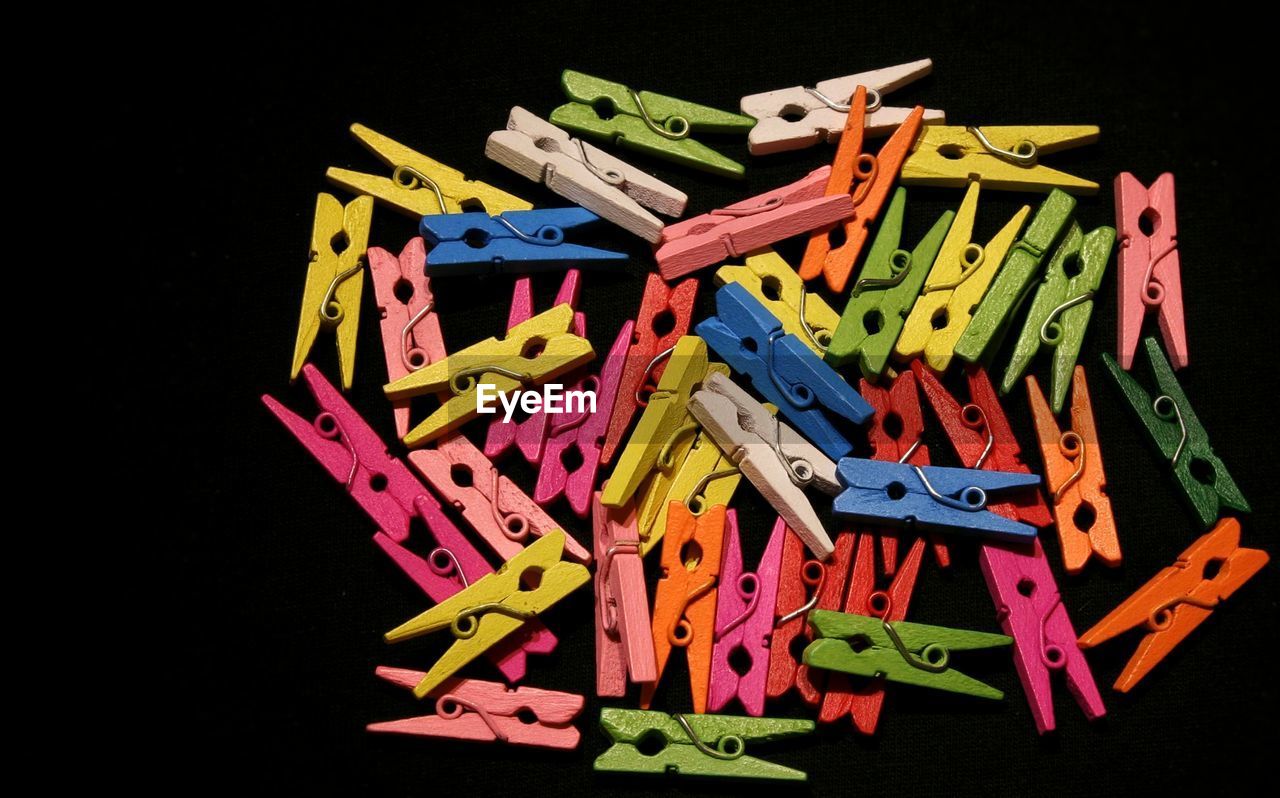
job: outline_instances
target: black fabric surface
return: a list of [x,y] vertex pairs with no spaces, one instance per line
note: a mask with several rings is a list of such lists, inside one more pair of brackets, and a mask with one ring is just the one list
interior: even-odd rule
[[[203,45],[166,43],[163,65],[178,71],[181,91],[151,91],[143,105],[179,124],[178,157],[160,165],[160,182],[188,191],[181,218],[160,234],[175,241],[163,270],[145,276],[157,313],[145,322],[174,330],[160,369],[137,375],[154,411],[197,420],[195,437],[166,428],[163,453],[185,477],[174,486],[186,523],[155,538],[166,560],[146,610],[170,613],[156,644],[162,672],[153,695],[188,727],[153,751],[188,791],[223,787],[249,793],[431,795],[579,793],[735,794],[743,785],[592,774],[591,761],[608,745],[597,724],[600,707],[636,704],[595,699],[591,591],[579,590],[546,618],[562,641],[553,655],[532,657],[526,684],[587,694],[580,749],[568,753],[366,734],[365,723],[426,713],[427,705],[373,677],[377,664],[426,669],[445,641],[389,647],[381,633],[427,607],[422,595],[369,540],[375,530],[363,513],[259,404],[265,391],[293,406],[308,408],[306,391],[287,382],[315,193],[334,190],[322,177],[330,164],[380,173],[381,167],[346,132],[357,120],[453,167],[547,207],[565,202],[483,157],[484,140],[518,103],[545,118],[562,100],[558,73],[569,67],[629,85],[736,111],[740,96],[932,56],[934,75],[886,98],[889,103],[944,108],[951,124],[1099,124],[1100,143],[1044,158],[1047,164],[1102,183],[1098,196],[1081,198],[1076,217],[1086,229],[1114,222],[1111,180],[1126,169],[1148,183],[1163,171],[1174,171],[1191,364],[1178,378],[1255,512],[1244,518],[1244,544],[1275,552],[1276,485],[1273,189],[1278,159],[1263,134],[1274,72],[1250,23],[1227,14],[1186,21],[1160,10],[948,6],[645,3],[619,10],[567,3],[434,6],[411,15],[349,5],[338,13],[203,21]],[[1109,689],[1139,639],[1129,636],[1088,653],[1109,714],[1089,724],[1060,684],[1056,732],[1039,737],[1010,659],[980,658],[968,672],[1006,692],[999,703],[903,687],[891,688],[876,738],[863,738],[841,723],[758,754],[809,773],[809,786],[773,790],[820,795],[1223,793],[1268,773],[1274,754],[1277,571],[1274,562],[1229,600],[1128,696]],[[1201,532],[1170,478],[1105,376],[1097,356],[1115,348],[1116,266],[1112,260],[1081,356],[1089,374],[1125,560],[1117,570],[1092,564],[1078,578],[1064,575],[1053,529],[1041,537],[1079,633],[1175,559]],[[691,215],[788,183],[831,159],[832,146],[752,159],[743,138],[719,137],[713,146],[749,166],[744,182],[717,179],[623,151],[618,155],[689,192]],[[947,626],[999,631],[972,545],[956,544],[950,572],[925,560],[910,619]],[[602,354],[637,308],[645,274],[655,268],[642,240],[607,226],[588,240],[632,253],[625,270],[586,274],[582,302],[595,350]],[[452,350],[503,331],[513,279],[452,277],[433,280],[447,344]],[[372,288],[366,284],[353,403],[389,442],[393,437]],[[957,207],[962,191],[910,189],[904,241],[915,242],[942,209]],[[735,497],[749,563],[759,558],[773,518],[745,481]],[[974,239],[985,241],[1030,195],[983,192]],[[415,221],[378,206],[370,243],[397,251],[416,230]],[[662,680],[655,708],[690,711],[686,667],[677,655]],[[1004,401],[1028,460],[1040,466],[1023,389]],[[956,465],[937,421],[926,411],[934,463]],[[331,336],[321,336],[312,357],[331,379],[338,375]],[[557,504],[551,514],[589,547],[590,526]],[[534,469],[509,457],[502,469],[531,491]],[[711,271],[704,270],[697,319],[712,311]],[[809,717],[797,699],[771,705],[771,715]],[[546,307],[559,282],[551,276],[536,280],[537,300]],[[801,245],[791,241],[780,251],[797,264]]]

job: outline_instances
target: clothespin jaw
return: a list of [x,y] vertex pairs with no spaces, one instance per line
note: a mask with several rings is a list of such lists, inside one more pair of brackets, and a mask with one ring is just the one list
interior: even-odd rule
[[[658,467],[638,493],[636,501],[639,511],[639,530],[642,554],[646,556],[664,539],[671,502],[679,502],[696,515],[715,505],[728,505],[741,479],[741,474],[733,462],[728,459],[704,430],[693,436],[691,444],[685,445],[686,437],[670,448],[670,459],[679,463],[671,473]],[[711,363],[708,374],[724,369],[723,364]]]
[[730,177],[741,177],[745,170],[743,166],[690,137],[691,133],[746,133],[755,125],[753,118],[645,91],[634,91],[621,84],[597,78],[570,69],[562,73],[561,84],[570,102],[553,110],[550,117],[552,123],[578,134],[611,143],[699,170]]
[[1174,369],[1184,368],[1189,361],[1184,314],[1177,235],[1174,178],[1171,173],[1164,173],[1145,189],[1133,174],[1125,172],[1118,175],[1114,181],[1115,202],[1120,245],[1119,254],[1117,358],[1123,369],[1129,370],[1142,333],[1143,320],[1149,310],[1155,309],[1160,330]]
[[[457,640],[413,689],[418,698],[425,697],[462,667],[588,581],[590,577],[587,568],[579,564],[560,561],[566,537],[562,531],[557,530],[543,536],[508,561],[496,572],[486,576],[423,613],[386,633],[387,642],[400,642],[449,627]],[[532,573],[539,576],[537,587],[528,588],[521,580]]]
[[805,649],[804,660],[806,665],[866,677],[883,677],[890,681],[996,700],[1003,699],[1003,692],[950,668],[950,652],[996,648],[1010,645],[1013,639],[1004,635],[946,628],[902,621],[890,622],[879,618],[814,609],[808,616],[817,638]]
[[[1000,391],[1003,396],[1010,391],[1043,345],[1053,348],[1050,387],[1050,403],[1055,414],[1061,411],[1093,308],[1092,298],[1101,284],[1115,241],[1115,229],[1103,226],[1083,235],[1080,226],[1073,221],[1050,260],[1032,303],[1022,330],[1015,344],[1014,353],[1001,381]],[[1073,262],[1079,270],[1070,278],[1066,272],[1067,262]]]
[[715,279],[717,285],[740,283],[775,316],[780,319],[786,332],[797,336],[820,357],[824,355],[840,320],[839,315],[819,296],[806,291],[802,280],[783,258],[771,249],[766,248],[747,255],[744,265],[725,265],[716,270]]
[[656,681],[657,674],[649,607],[634,508],[608,508],[601,504],[598,491],[593,506],[594,552],[598,564],[595,576],[596,625],[597,695],[615,697],[625,696],[628,681],[644,684]]
[[566,232],[599,221],[600,217],[580,206],[508,212],[495,216],[477,212],[423,216],[419,230],[429,246],[426,268],[429,275],[446,275],[475,274],[479,270],[501,273],[520,273],[564,268],[569,262],[587,267],[605,266],[628,261],[628,254],[566,243]]
[[367,149],[392,170],[391,178],[330,167],[325,174],[329,181],[357,195],[368,195],[409,216],[418,217],[429,214],[480,211],[491,214],[532,209],[532,205],[524,200],[480,181],[466,179],[462,173],[423,155],[358,123],[350,127],[352,135]]
[[[672,773],[682,775],[782,781],[806,781],[806,773],[746,755],[745,743],[779,740],[811,733],[816,726],[811,720],[754,718],[722,715],[676,714],[616,708],[602,708],[601,725],[613,744],[594,761],[593,769],[598,772],[645,773]],[[657,741],[662,742],[662,749],[656,753],[642,752],[640,747]]]
[[374,200],[368,197],[358,197],[345,206],[331,194],[317,194],[308,267],[290,377],[291,382],[296,379],[308,357],[321,329],[333,330],[336,339],[342,390],[349,390],[352,385],[366,249]]
[[1234,518],[1222,518],[1216,526],[1181,554],[1175,564],[1164,569],[1139,590],[1080,637],[1079,646],[1088,649],[1138,627],[1144,627],[1146,634],[1114,685],[1117,691],[1128,692],[1193,631],[1210,616],[1216,607],[1250,580],[1270,559],[1266,551],[1239,547],[1240,523]]
[[1150,337],[1143,341],[1156,385],[1154,396],[1145,389],[1106,352],[1101,356],[1116,385],[1161,455],[1170,461],[1171,468],[1184,496],[1198,518],[1202,528],[1207,528],[1220,516],[1222,506],[1241,512],[1250,512],[1250,507],[1225,465],[1212,450],[1207,433],[1195,414],[1158,342]]
[[1038,158],[1042,156],[1096,142],[1100,132],[1098,126],[960,126],[926,125],[902,168],[901,180],[904,185],[962,187],[972,181],[981,181],[984,187],[997,190],[1046,192],[1058,188],[1073,194],[1092,194],[1098,192],[1099,184],[1040,165]]

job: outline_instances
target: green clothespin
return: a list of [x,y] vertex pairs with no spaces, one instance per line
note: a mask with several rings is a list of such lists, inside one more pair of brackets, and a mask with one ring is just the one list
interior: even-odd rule
[[976,363],[992,356],[999,347],[1008,327],[1025,297],[1046,254],[1067,224],[1076,204],[1075,198],[1055,188],[1040,205],[1020,240],[1013,245],[968,325],[954,347],[954,354],[969,363]]
[[553,110],[550,117],[552,123],[578,134],[643,152],[649,155],[725,176],[742,177],[745,167],[689,137],[693,132],[748,133],[755,124],[754,118],[644,91],[637,92],[621,84],[597,78],[571,70],[562,72],[561,84],[570,102]]
[[1223,463],[1211,449],[1207,433],[1200,423],[1175,377],[1174,372],[1155,338],[1147,337],[1143,342],[1158,391],[1154,398],[1107,353],[1102,354],[1102,359],[1118,387],[1161,454],[1170,461],[1174,475],[1203,528],[1207,528],[1219,518],[1222,505],[1240,512],[1250,512],[1250,507]]
[[808,734],[815,729],[814,721],[680,713],[670,715],[661,712],[604,707],[601,711],[601,726],[614,744],[594,761],[594,770],[602,772],[659,773],[743,779],[807,781],[807,773],[746,755],[746,742],[764,742]]
[[[1053,349],[1050,392],[1050,403],[1055,414],[1061,412],[1093,307],[1092,298],[1099,288],[1109,262],[1116,237],[1116,229],[1103,225],[1084,235],[1079,225],[1073,222],[1051,258],[1031,306],[1000,385],[1000,394],[1006,395],[1021,381],[1021,377],[1043,344]],[[1073,260],[1079,270],[1072,278],[1066,274],[1066,264]]]
[[952,629],[908,622],[887,622],[879,618],[816,609],[809,612],[809,622],[817,636],[802,653],[805,665],[866,677],[880,677],[895,682],[998,700],[1003,697],[1002,692],[951,668],[949,660],[952,651],[984,649],[1010,645],[1013,639],[1005,635]]
[[873,382],[883,372],[898,336],[930,270],[955,216],[954,211],[945,211],[911,253],[899,249],[907,194],[905,188],[897,188],[881,224],[860,275],[825,355],[825,360],[834,367],[844,366],[856,358],[864,376]]

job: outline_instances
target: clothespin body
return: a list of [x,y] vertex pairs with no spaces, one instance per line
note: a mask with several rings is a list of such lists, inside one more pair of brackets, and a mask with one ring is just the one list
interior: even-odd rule
[[803,281],[781,256],[766,248],[746,256],[744,265],[725,265],[716,270],[715,279],[717,285],[736,283],[743,285],[766,309],[780,320],[785,331],[796,336],[820,357],[824,355],[840,318],[820,296],[806,292]]
[[962,187],[972,181],[981,181],[984,187],[997,190],[1046,192],[1058,188],[1073,194],[1092,194],[1098,192],[1098,184],[1050,168],[1037,163],[1041,156],[1095,142],[1100,134],[1098,126],[987,126],[977,127],[926,125],[902,168],[901,180],[904,185]]
[[594,548],[597,569],[595,574],[597,695],[612,697],[625,696],[628,681],[642,684],[656,682],[657,674],[648,601],[634,508],[608,508],[600,504],[597,492],[593,508]]
[[479,212],[423,216],[419,230],[429,246],[426,268],[430,275],[469,275],[489,273],[520,273],[561,269],[571,262],[588,268],[621,264],[629,258],[624,254],[565,242],[565,232],[599,221],[599,217],[584,208],[570,207],[507,212],[494,216]]
[[[709,506],[728,505],[741,479],[741,474],[733,462],[728,459],[704,430],[693,436],[691,446],[678,441],[670,450],[672,459],[680,463],[672,470],[665,470],[659,465],[637,494],[636,502],[639,509],[642,554],[647,555],[664,537],[669,516],[669,506],[672,501],[682,503],[697,515]],[[708,373],[725,368],[723,364],[711,363]]]
[[[720,572],[721,586],[718,591],[715,627],[715,642],[712,653],[709,687],[708,711],[720,712],[736,697],[749,716],[763,716],[779,573],[786,526],[780,517],[776,522],[758,566],[754,572],[745,572],[737,523],[726,524]],[[741,675],[730,662],[735,655],[746,657],[751,664]]]
[[1174,369],[1184,368],[1189,363],[1180,275],[1180,258],[1178,253],[1174,179],[1172,173],[1163,173],[1149,188],[1144,188],[1134,175],[1126,172],[1118,175],[1114,183],[1115,201],[1120,245],[1119,254],[1117,358],[1123,369],[1129,370],[1141,336],[1144,316],[1155,307],[1160,330]]

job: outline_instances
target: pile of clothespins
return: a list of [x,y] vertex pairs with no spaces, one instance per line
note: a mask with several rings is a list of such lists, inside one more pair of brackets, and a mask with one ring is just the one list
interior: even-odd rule
[[[485,666],[462,670],[479,657],[516,685],[526,674],[526,656],[557,644],[541,616],[561,599],[594,579],[597,695],[621,699],[636,684],[646,709],[674,649],[684,649],[691,679],[694,713],[604,708],[599,721],[614,744],[594,762],[596,770],[804,780],[804,773],[746,755],[745,744],[812,732],[814,721],[764,718],[767,701],[795,689],[823,723],[849,718],[861,733],[874,733],[889,682],[1000,700],[999,691],[961,672],[967,650],[1009,646],[1040,733],[1054,728],[1051,677],[1058,670],[1090,719],[1106,712],[1083,650],[1140,627],[1145,636],[1114,687],[1126,692],[1268,561],[1263,551],[1239,547],[1240,524],[1221,510],[1248,512],[1246,501],[1213,449],[1174,373],[1187,364],[1172,175],[1161,175],[1150,188],[1122,173],[1114,181],[1118,230],[1118,358],[1103,355],[1104,368],[1165,460],[1200,529],[1209,531],[1116,610],[1079,635],[1037,536],[1039,529],[1056,525],[1064,569],[1077,574],[1095,555],[1109,566],[1121,560],[1084,367],[1075,363],[1117,238],[1111,226],[1085,231],[1073,220],[1074,193],[1095,193],[1098,184],[1056,171],[1039,162],[1053,152],[1096,140],[1095,126],[946,126],[943,112],[887,107],[883,95],[927,73],[927,60],[742,99],[741,116],[569,71],[562,76],[568,100],[546,121],[519,107],[487,141],[486,155],[577,205],[542,210],[361,126],[354,133],[387,167],[380,175],[332,168],[327,174],[339,186],[358,195],[348,204],[321,194],[316,214],[292,375],[303,375],[318,411],[302,417],[266,395],[267,407],[357,501],[378,528],[374,539],[435,605],[394,629],[385,638],[393,643],[446,629],[457,640],[426,672],[380,667],[377,675],[435,701],[435,714],[370,725],[369,730],[573,749],[583,696],[482,680]],[[570,133],[721,175],[741,175],[744,168],[698,141],[700,132],[747,133],[753,155],[839,141],[831,167],[717,211],[666,225],[649,211],[679,217],[688,201],[682,192]],[[627,255],[566,242],[575,229],[603,218],[653,243],[656,273],[649,273],[634,322],[627,322],[596,372],[587,365],[595,358],[576,309],[582,267],[619,264]],[[519,277],[506,335],[445,351],[429,278],[480,268],[505,274],[560,269],[566,272],[552,309],[535,313],[530,277]],[[379,309],[394,427],[409,451],[399,458],[306,358],[321,330],[335,333],[343,388],[351,387],[364,272],[369,271]],[[945,567],[950,544],[975,545],[1004,635],[905,621],[926,548]],[[457,429],[478,417],[480,385],[509,394],[560,380],[595,403],[559,414],[490,421],[481,451]],[[743,475],[778,515],[760,561],[744,564],[735,512],[729,505]],[[946,211],[919,242],[901,242],[908,185],[965,189],[955,212]],[[1038,208],[1022,207],[987,244],[971,241],[980,190],[1048,192]],[[420,232],[399,254],[367,245],[374,200],[420,219]],[[1024,382],[1046,474],[1033,474],[1022,458],[1001,404]],[[921,390],[964,467],[931,466],[923,432]],[[1149,337],[1142,344],[1154,381],[1148,387],[1129,374],[1145,315],[1156,314],[1169,356]],[[539,468],[531,494],[501,473],[493,460],[514,448]],[[697,280],[687,275],[746,255],[716,270],[715,316],[694,321]],[[590,547],[566,534],[545,509],[562,497],[574,515],[593,518]],[[832,538],[811,501],[823,493],[853,529]],[[786,238],[808,237],[797,269],[768,248]],[[425,559],[405,547],[413,518],[435,538]],[[1024,372],[1041,351],[1051,361],[1048,395]],[[848,303],[840,315],[804,283],[819,277]],[[1007,334],[1016,330],[1013,355],[995,382],[987,373]],[[969,396],[953,396],[939,378],[960,359]],[[869,457],[856,456],[843,428],[866,425]],[[660,548],[660,578],[648,596],[643,557]],[[415,424],[411,402],[438,397],[439,408]],[[448,503],[470,527],[460,530],[440,502]],[[736,703],[751,718],[718,714]],[[1072,393],[1066,430],[1057,417]],[[888,134],[878,152],[866,140]]]

